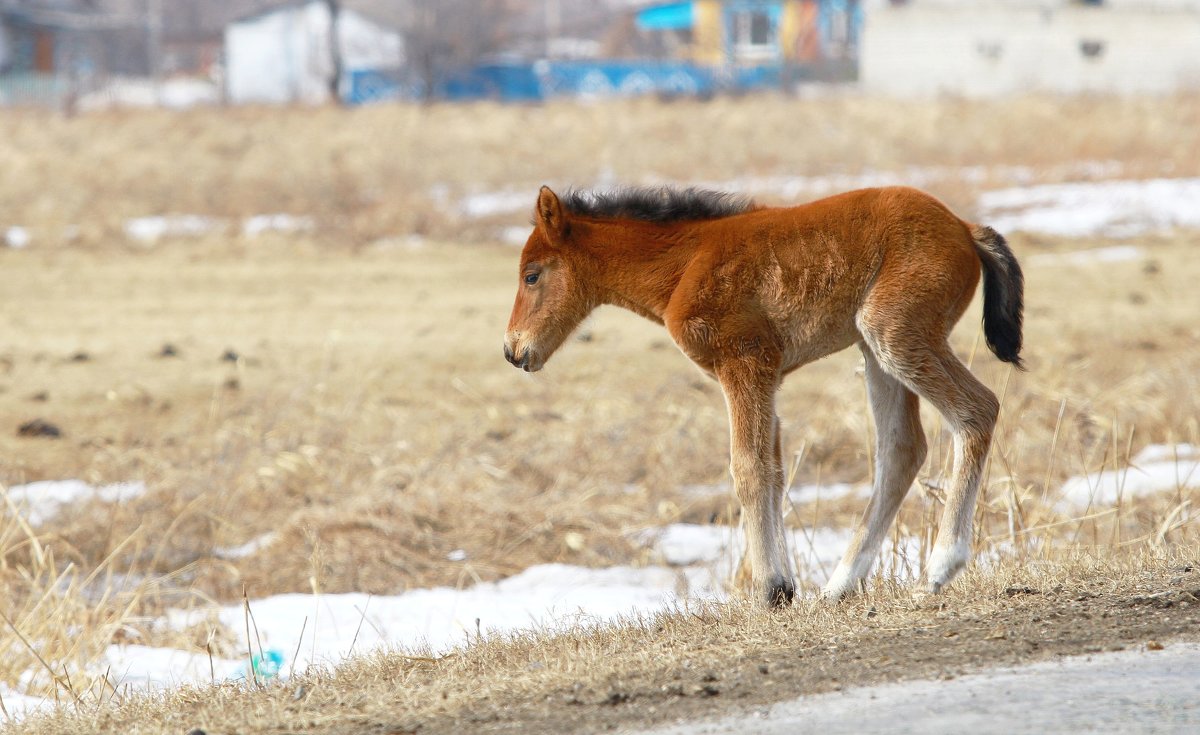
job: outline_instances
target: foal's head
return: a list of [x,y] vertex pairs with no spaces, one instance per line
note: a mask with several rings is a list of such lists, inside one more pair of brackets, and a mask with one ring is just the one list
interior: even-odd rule
[[568,242],[571,235],[571,228],[565,209],[557,196],[547,187],[541,187],[535,213],[535,226],[521,254],[518,290],[505,337],[504,351],[506,360],[530,373],[539,370],[595,305],[571,258]]

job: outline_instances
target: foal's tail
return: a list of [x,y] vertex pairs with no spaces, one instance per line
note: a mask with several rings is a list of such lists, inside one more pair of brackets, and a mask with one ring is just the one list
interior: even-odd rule
[[982,263],[983,277],[983,327],[987,344],[993,353],[1001,360],[1023,368],[1019,353],[1022,345],[1023,297],[1024,280],[1021,268],[1003,236],[988,226],[977,226],[972,229],[972,235]]

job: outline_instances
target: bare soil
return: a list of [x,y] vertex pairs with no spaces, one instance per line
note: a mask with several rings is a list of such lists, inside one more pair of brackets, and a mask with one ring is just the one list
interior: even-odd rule
[[859,631],[825,641],[772,650],[752,649],[729,661],[698,664],[673,659],[654,669],[627,672],[606,687],[559,688],[535,699],[500,703],[455,717],[423,723],[415,732],[459,732],[466,722],[478,733],[556,733],[624,730],[672,721],[724,716],[801,696],[888,682],[934,678],[947,679],[991,668],[1030,663],[1058,657],[1142,647],[1155,650],[1177,640],[1200,640],[1200,574],[1195,566],[1187,565],[1153,574],[1140,585],[1116,590],[1065,588],[1043,592],[1027,585],[1009,585],[987,610],[958,613],[935,597],[923,606],[926,619],[911,627],[894,628],[879,624],[869,608]]

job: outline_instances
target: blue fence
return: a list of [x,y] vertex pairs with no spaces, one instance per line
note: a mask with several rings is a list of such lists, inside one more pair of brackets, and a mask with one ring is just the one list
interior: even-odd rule
[[[601,61],[546,61],[482,65],[452,76],[438,86],[433,96],[441,99],[460,100],[491,99],[508,102],[530,102],[559,97],[586,98],[625,97],[645,95],[674,96],[707,96],[723,92],[739,92],[780,87],[784,69],[779,65],[736,67],[713,67],[678,61],[605,60]],[[349,74],[346,102],[356,104],[425,97],[422,83],[395,74],[373,70],[351,70]]]

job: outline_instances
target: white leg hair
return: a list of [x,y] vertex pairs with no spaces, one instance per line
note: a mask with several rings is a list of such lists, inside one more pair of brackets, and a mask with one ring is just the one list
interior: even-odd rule
[[844,556],[823,590],[823,597],[836,600],[855,591],[869,573],[888,530],[926,455],[926,444],[920,422],[918,397],[898,380],[885,372],[867,345],[862,343],[861,348],[865,359],[868,396],[876,429],[876,451],[872,497]]

